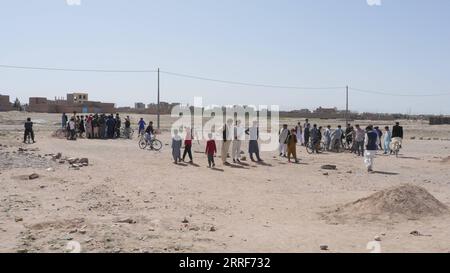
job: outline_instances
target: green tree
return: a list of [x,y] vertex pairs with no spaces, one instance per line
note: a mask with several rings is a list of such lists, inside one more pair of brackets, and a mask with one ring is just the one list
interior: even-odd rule
[[18,111],[21,111],[22,109],[21,103],[19,99],[17,98],[16,98],[13,104],[13,108]]

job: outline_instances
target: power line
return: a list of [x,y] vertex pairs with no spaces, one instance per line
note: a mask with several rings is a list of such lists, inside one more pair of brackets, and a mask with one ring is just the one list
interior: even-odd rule
[[[345,86],[319,87],[292,86],[278,85],[254,83],[235,81],[217,79],[185,74],[161,70],[160,73],[173,76],[193,79],[235,85],[266,88],[301,90],[330,90],[345,89]],[[21,66],[9,65],[0,65],[0,68],[11,69],[34,70],[51,71],[74,72],[86,72],[109,73],[158,73],[158,70],[123,70],[87,69],[62,68],[48,67]],[[450,92],[446,92],[431,94],[412,94],[371,90],[351,87],[347,87],[351,90],[362,93],[399,97],[427,97],[450,96]]]
[[404,94],[391,92],[382,91],[378,91],[363,89],[350,87],[348,88],[354,91],[369,94],[373,94],[389,96],[406,97],[431,97],[446,96],[450,96],[450,92],[444,93],[446,92],[441,93],[429,94],[412,94],[402,93]]
[[242,82],[225,80],[215,79],[203,77],[184,74],[166,71],[160,71],[160,72],[165,74],[174,76],[194,79],[207,81],[223,83],[227,84],[238,85],[256,87],[270,88],[287,89],[293,89],[316,90],[321,90],[342,89],[346,87],[342,86],[344,87],[310,87],[290,86],[274,85],[264,84],[254,83]]
[[158,71],[156,70],[113,70],[91,69],[81,69],[65,68],[43,67],[18,66],[6,65],[0,65],[0,68],[12,69],[33,70],[53,71],[74,72],[88,72],[109,73],[155,73]]

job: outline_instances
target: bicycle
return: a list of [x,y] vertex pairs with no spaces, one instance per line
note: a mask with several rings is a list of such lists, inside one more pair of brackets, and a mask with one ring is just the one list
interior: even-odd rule
[[391,147],[391,152],[394,153],[397,158],[398,158],[399,154],[399,152],[402,146],[401,145],[401,139],[393,139],[392,148]]
[[68,129],[62,128],[57,130],[53,133],[53,137],[59,138],[64,139],[62,138],[67,138],[69,134],[67,130]]
[[132,139],[134,134],[134,130],[131,128],[127,128],[129,129],[128,133],[125,127],[121,128],[120,133],[120,137],[123,138],[128,139]]
[[146,149],[149,145],[149,148],[150,150],[159,151],[161,150],[163,145],[162,142],[154,137],[153,137],[150,139],[148,139],[148,134],[143,134],[145,135],[142,135],[139,141],[139,147],[142,149]]
[[324,151],[325,145],[323,142],[318,143],[317,147],[314,148],[313,145],[312,141],[309,141],[306,146],[306,150],[308,154],[313,154],[315,150],[318,153],[320,153]]
[[[354,141],[353,143],[353,138],[351,134],[347,134],[349,135],[344,135],[342,139],[341,140],[341,146],[345,152],[351,152],[353,151]],[[349,140],[351,141],[348,141]]]
[[341,140],[336,139],[331,141],[333,142],[331,143],[329,151],[335,152],[338,153],[344,152],[344,148],[343,143]]

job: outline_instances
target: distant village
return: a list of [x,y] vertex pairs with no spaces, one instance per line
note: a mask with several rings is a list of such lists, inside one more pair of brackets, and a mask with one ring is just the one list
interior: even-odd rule
[[[11,111],[23,111],[41,113],[70,113],[74,112],[81,113],[117,113],[158,114],[158,104],[154,103],[146,104],[142,102],[136,102],[134,107],[116,107],[114,103],[94,101],[90,101],[88,93],[77,92],[67,94],[66,97],[55,97],[53,101],[43,97],[30,97],[28,103],[23,104],[17,99],[11,103],[9,95],[0,95],[0,112]],[[305,118],[336,119],[361,120],[396,120],[401,119],[430,120],[430,124],[434,125],[445,124],[450,124],[450,117],[446,116],[426,115],[413,115],[381,113],[364,113],[348,112],[334,108],[326,108],[320,107],[314,110],[306,109],[287,111],[280,111],[280,117],[289,118]],[[161,115],[166,115],[171,114],[173,108],[182,104],[176,103],[160,102],[159,110]],[[189,108],[193,112],[193,106],[184,106]]]
[[[140,102],[136,103],[134,108],[130,107],[121,107],[117,108],[114,103],[94,101],[89,100],[89,93],[68,93],[65,97],[55,97],[54,100],[50,100],[44,97],[30,97],[27,104],[23,104],[17,100],[11,104],[9,95],[0,95],[0,111],[24,111],[40,113],[70,113],[74,112],[81,113],[113,113],[120,112],[146,114],[158,114],[158,105],[154,103],[146,105]],[[174,103],[160,102],[160,113],[164,115],[166,114],[170,114],[173,107],[179,105],[179,103]]]

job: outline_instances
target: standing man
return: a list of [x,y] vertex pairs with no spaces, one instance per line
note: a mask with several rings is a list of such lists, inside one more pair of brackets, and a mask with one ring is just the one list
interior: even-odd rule
[[99,138],[102,139],[106,138],[106,122],[106,118],[105,114],[101,114],[98,120],[99,130]]
[[342,141],[343,131],[341,127],[341,125],[338,125],[337,129],[334,130],[331,134],[331,143],[330,150],[335,150],[335,149],[339,151],[342,145]]
[[384,153],[386,156],[389,152],[390,155],[391,151],[390,146],[392,138],[392,134],[387,125],[385,128],[385,132],[383,136],[384,140]]
[[233,133],[234,131],[232,126],[233,124],[233,120],[229,119],[225,125],[224,125],[222,130],[223,132],[223,140],[221,150],[221,154],[222,162],[224,165],[228,165],[227,159],[229,150],[233,139]]
[[236,121],[236,125],[234,129],[234,138],[232,146],[232,153],[233,163],[237,163],[236,162],[240,163],[241,143],[241,142],[243,139],[244,134],[244,130],[242,126],[241,127],[241,122],[242,121],[238,120]]
[[79,125],[79,132],[80,138],[83,138],[83,134],[85,133],[85,120],[83,115],[80,116]]
[[345,140],[347,144],[348,147],[352,142],[352,138],[353,126],[352,128],[351,124],[347,124],[347,126],[345,132]]
[[125,120],[125,136],[127,139],[131,139],[131,121],[129,116],[127,116]]
[[115,122],[115,138],[120,138],[121,123],[121,119],[118,113],[116,113]]
[[317,124],[314,124],[312,129],[311,132],[311,139],[313,152],[314,154],[314,150],[317,154],[318,152],[318,148],[320,144],[320,137],[319,139],[320,134],[318,128],[317,129]]
[[360,126],[358,123],[355,127],[356,128],[355,133],[355,140],[356,144],[355,151],[358,155],[359,156],[364,156],[364,148],[365,132]]
[[95,114],[92,120],[92,126],[93,134],[93,138],[99,138],[99,127],[98,118],[99,120],[98,114]]
[[329,150],[330,149],[331,139],[331,127],[329,124],[325,130],[324,135],[324,145],[326,150]]
[[290,134],[290,132],[287,124],[284,124],[279,133],[279,152],[281,157],[287,157],[287,141]]
[[297,143],[299,143],[303,146],[303,128],[300,121],[299,123],[298,121],[297,127],[296,125],[296,129]]
[[115,120],[113,114],[111,114],[108,118],[106,122],[108,135],[108,138],[113,139],[115,135]]
[[179,163],[181,160],[181,153],[182,139],[179,135],[179,132],[176,128],[173,132],[172,143],[171,148],[172,146],[172,155],[174,160],[174,164],[179,164]]
[[374,129],[372,125],[370,125],[366,128],[365,145],[366,150],[365,154],[365,158],[364,161],[368,172],[373,172],[374,161],[378,148],[380,142],[377,131],[375,130]]
[[24,133],[24,141],[22,142],[26,143],[27,138],[30,134],[30,137],[33,143],[35,143],[34,136],[33,125],[33,121],[32,123],[31,118],[27,118],[27,120],[24,125],[25,130]]
[[308,145],[310,137],[310,126],[309,119],[306,119],[304,126],[303,135],[304,133],[304,142],[305,146]]
[[249,145],[249,153],[251,161],[255,162],[253,155],[254,154],[255,154],[258,162],[262,162],[263,161],[260,157],[258,141],[259,137],[259,133],[258,122],[254,120],[252,127],[246,130],[246,134],[248,134],[250,138]]
[[89,139],[93,138],[93,129],[92,124],[93,116],[91,115],[87,116],[86,116],[85,122],[86,136]]
[[62,129],[66,129],[68,120],[68,118],[65,112],[64,114],[63,112],[62,117]]
[[378,146],[380,150],[384,150],[383,149],[381,142],[381,139],[383,135],[383,133],[379,128],[377,125],[375,128],[374,126],[374,129],[376,132],[380,141],[379,142]]
[[70,131],[68,139],[71,140],[76,140],[76,122],[74,117],[72,117],[68,123],[69,133]]

